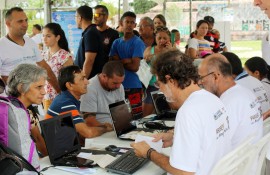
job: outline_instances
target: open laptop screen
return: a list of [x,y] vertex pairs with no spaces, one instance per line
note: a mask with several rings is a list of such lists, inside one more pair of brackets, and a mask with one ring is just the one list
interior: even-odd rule
[[117,137],[130,131],[136,128],[136,126],[132,125],[132,122],[133,118],[131,112],[129,111],[129,107],[124,100],[109,105],[109,108],[113,122],[113,125],[116,132]]
[[50,158],[50,160],[55,160],[65,155],[81,149],[77,134],[76,129],[74,125],[72,117],[70,113],[67,114],[59,116],[57,116],[53,118],[41,121],[40,122],[41,127],[44,138],[47,148],[48,153]]
[[153,91],[152,93],[151,91],[151,96],[154,106],[154,107],[156,111],[156,113],[158,116],[164,113],[164,111],[171,111],[171,109],[167,101],[166,102],[166,98],[162,92],[158,91]]

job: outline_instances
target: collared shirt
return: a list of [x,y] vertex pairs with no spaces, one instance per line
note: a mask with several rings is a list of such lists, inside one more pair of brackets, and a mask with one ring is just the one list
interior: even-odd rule
[[248,73],[245,71],[244,71],[238,75],[235,79],[235,81],[236,81],[248,76]]
[[71,113],[73,118],[74,124],[85,122],[80,114],[80,101],[79,101],[68,91],[62,91],[53,101],[49,108],[45,117],[46,119],[58,116],[59,115],[65,114],[67,113]]

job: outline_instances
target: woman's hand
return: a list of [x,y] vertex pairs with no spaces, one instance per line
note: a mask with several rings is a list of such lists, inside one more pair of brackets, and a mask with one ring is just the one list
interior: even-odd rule
[[156,55],[154,54],[148,54],[150,55],[146,55],[144,58],[147,63],[151,62],[152,58]]

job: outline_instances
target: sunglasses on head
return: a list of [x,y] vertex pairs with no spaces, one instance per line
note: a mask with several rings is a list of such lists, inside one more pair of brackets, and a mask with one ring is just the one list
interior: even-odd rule
[[170,32],[168,28],[166,27],[157,27],[154,32],[155,34],[162,31],[166,32],[166,33],[170,34]]

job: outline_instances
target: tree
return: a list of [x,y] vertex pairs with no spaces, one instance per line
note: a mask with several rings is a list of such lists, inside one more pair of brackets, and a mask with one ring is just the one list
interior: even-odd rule
[[134,10],[136,14],[143,14],[149,11],[149,9],[150,9],[156,6],[157,4],[157,3],[151,0],[134,0],[133,7],[134,5]]

